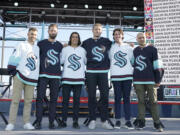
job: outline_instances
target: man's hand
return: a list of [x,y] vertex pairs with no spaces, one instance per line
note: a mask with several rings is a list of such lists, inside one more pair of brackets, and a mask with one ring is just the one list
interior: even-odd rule
[[68,45],[69,44],[65,43],[64,42],[63,47],[67,47]]
[[160,87],[160,83],[156,83],[155,86],[156,87]]

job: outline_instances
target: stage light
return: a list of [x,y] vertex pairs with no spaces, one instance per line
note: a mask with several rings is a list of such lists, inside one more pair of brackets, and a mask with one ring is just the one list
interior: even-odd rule
[[102,9],[102,5],[100,5],[99,4],[98,9]]
[[88,8],[88,4],[86,4],[83,6],[87,9]]
[[64,4],[64,8],[68,8],[68,5],[66,4]]
[[55,6],[52,2],[50,5],[51,8],[54,8]]
[[18,2],[14,2],[14,6],[18,7],[17,6],[19,5]]
[[137,11],[137,7],[133,7],[133,11]]

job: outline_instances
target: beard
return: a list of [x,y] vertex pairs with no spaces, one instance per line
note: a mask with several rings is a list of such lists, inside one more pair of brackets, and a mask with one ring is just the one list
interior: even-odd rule
[[57,35],[58,34],[49,34],[49,36],[51,39],[55,39]]

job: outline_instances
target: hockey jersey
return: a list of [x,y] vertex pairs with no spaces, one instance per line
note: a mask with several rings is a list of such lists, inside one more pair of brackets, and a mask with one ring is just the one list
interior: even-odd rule
[[85,72],[86,56],[86,52],[83,48],[79,46],[75,48],[72,47],[72,46],[68,46],[62,49],[61,60],[61,64],[63,65],[62,78],[62,84],[69,84],[73,85],[78,84],[84,84],[85,76]]
[[86,72],[89,73],[107,73],[109,70],[110,65],[110,61],[108,55],[108,53],[110,49],[112,43],[109,39],[101,37],[99,39],[95,40],[92,38],[90,38],[86,40],[82,43],[82,47],[86,50],[87,54],[86,53],[87,61],[87,68]]
[[109,53],[110,61],[110,67],[111,81],[117,81],[132,80],[133,78],[133,69],[132,65],[133,55],[133,48],[129,46],[130,45],[124,43],[121,45],[120,45],[116,43],[114,44],[113,44],[111,48]]
[[57,41],[53,42],[48,41],[48,39],[47,39],[40,41],[38,44],[38,45],[40,49],[40,77],[53,78],[55,78],[60,79],[61,77],[60,59],[60,54],[62,50],[63,47],[61,43]]
[[26,84],[30,85],[37,86],[37,83],[39,75],[39,48],[36,43],[33,45],[31,45],[28,41],[24,41],[17,45],[14,50],[12,55],[10,57],[8,63],[8,69],[10,72],[14,70],[17,70],[16,76],[17,76],[19,80]]
[[136,84],[151,84],[160,83],[162,78],[163,72],[162,72],[163,70],[162,63],[159,58],[158,55],[157,49],[153,46],[147,46],[143,48],[142,48],[139,46],[135,48],[133,54],[134,52],[134,64],[133,83]]

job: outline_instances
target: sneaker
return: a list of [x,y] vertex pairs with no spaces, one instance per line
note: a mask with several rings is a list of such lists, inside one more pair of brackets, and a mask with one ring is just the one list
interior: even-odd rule
[[34,130],[35,128],[31,123],[27,123],[25,124],[24,124],[23,128],[29,130]]
[[164,125],[160,122],[161,123],[154,123],[154,126],[157,131],[162,132],[164,131],[163,127],[164,129]]
[[74,121],[73,124],[73,128],[78,129],[80,129],[80,127],[77,121]]
[[106,120],[106,121],[102,123],[102,127],[105,129],[114,129],[112,125]]
[[56,128],[54,122],[50,122],[49,125],[49,129],[55,129]]
[[121,122],[120,121],[116,121],[114,128],[119,129],[121,128]]
[[41,128],[41,122],[36,121],[36,123],[34,125],[35,129],[40,130]]
[[95,120],[91,120],[88,126],[89,129],[95,129],[96,127],[96,121]]
[[67,126],[66,121],[62,120],[60,124],[58,126],[61,128],[66,128]]
[[130,129],[134,129],[130,121],[127,121],[125,124],[125,128]]
[[145,120],[138,120],[135,127],[136,129],[141,130],[145,127]]
[[139,119],[135,119],[133,123],[134,126],[136,127],[139,123]]
[[7,125],[5,129],[6,131],[10,131],[14,130],[14,125],[10,123],[10,124]]

